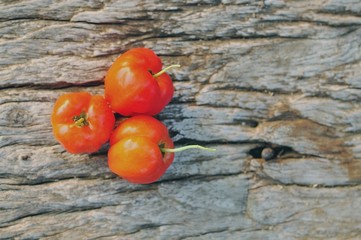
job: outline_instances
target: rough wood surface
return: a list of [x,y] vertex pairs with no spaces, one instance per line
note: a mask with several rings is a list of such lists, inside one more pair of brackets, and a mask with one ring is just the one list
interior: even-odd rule
[[[0,0],[0,239],[287,239],[360,239],[361,231],[361,6],[360,0],[316,0],[312,1],[280,0],[249,1],[245,0],[129,1],[122,0],[62,1],[36,0]],[[174,164],[159,182],[149,185],[130,184],[112,174],[107,167],[106,159],[107,145],[98,153],[90,155],[70,155],[53,139],[49,118],[54,101],[63,93],[83,90],[102,94],[104,73],[116,57],[126,50],[138,46],[150,47],[161,56],[165,65],[180,63],[183,67],[171,73],[176,89],[174,100],[158,117],[167,125],[177,145],[197,143],[217,148],[217,153],[193,151],[177,154]],[[276,156],[268,161],[261,158],[264,148],[272,148]]]

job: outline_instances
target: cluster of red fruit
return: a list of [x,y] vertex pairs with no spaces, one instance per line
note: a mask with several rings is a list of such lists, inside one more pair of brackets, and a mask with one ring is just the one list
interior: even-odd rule
[[[70,153],[90,153],[98,151],[103,144],[109,141],[110,145],[108,153],[108,164],[111,171],[130,182],[144,184],[153,182],[159,179],[171,164],[174,158],[174,152],[194,147],[204,148],[196,145],[175,149],[166,127],[163,123],[152,117],[161,112],[173,97],[174,89],[172,81],[166,72],[169,68],[180,66],[175,64],[162,70],[162,61],[152,50],[145,48],[135,48],[126,52],[116,59],[106,74],[104,83],[105,89],[105,97],[98,95],[92,95],[87,92],[77,92],[65,94],[59,97],[55,104],[51,117],[54,136]],[[114,130],[115,120],[114,112],[129,118],[123,119]]]

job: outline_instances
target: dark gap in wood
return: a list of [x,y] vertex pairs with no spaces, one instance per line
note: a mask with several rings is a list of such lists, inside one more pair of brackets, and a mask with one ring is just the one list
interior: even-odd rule
[[287,95],[291,94],[294,95],[298,94],[302,94],[304,93],[300,90],[293,90],[289,91],[279,88],[270,89],[264,88],[245,87],[230,83],[226,83],[218,86],[214,88],[214,90],[233,91],[255,92],[259,93],[268,94],[272,96],[276,95]]
[[283,146],[279,145],[280,146],[275,146],[271,144],[264,144],[266,145],[256,147],[250,150],[249,150],[248,154],[252,156],[254,158],[262,158],[267,161],[272,160],[274,160],[286,154],[294,153],[298,154],[297,152],[292,149],[292,148],[287,146]]
[[[239,140],[232,141],[224,139],[221,139],[206,141],[199,140],[182,137],[182,138],[178,140],[173,140],[176,145],[186,145],[194,144],[203,146],[208,147],[206,146],[217,145],[239,145],[256,144],[259,146],[263,145],[264,146],[274,146],[270,143],[264,142],[263,141],[253,140],[243,141]],[[172,131],[172,129],[169,129],[170,136],[173,137],[179,134],[177,131]],[[174,133],[173,135],[171,134]]]
[[339,9],[322,9],[315,12],[318,14],[326,14],[338,16],[348,16],[359,17],[359,12],[355,11],[349,10],[343,7],[343,9],[337,8]]
[[255,120],[245,119],[234,119],[232,124],[234,124],[239,125],[237,124],[244,126],[248,126],[254,128],[256,128],[259,124],[259,122]]
[[236,176],[245,172],[241,171],[240,171],[235,173],[216,174],[210,175],[212,174],[194,174],[190,175],[174,176],[170,176],[167,178],[162,178],[159,180],[151,184],[152,185],[156,185],[166,183],[174,183],[175,181],[179,182],[184,181],[209,181],[207,182],[214,180],[223,179],[229,177]]
[[83,83],[75,84],[76,83],[59,82],[52,84],[36,85],[35,84],[33,88],[38,89],[61,89],[73,87],[90,87],[103,85],[103,80],[95,80],[97,81],[92,81]]
[[30,16],[28,17],[22,17],[4,18],[0,18],[0,22],[18,21],[43,21],[60,22],[66,22],[70,23],[72,21],[69,19],[56,19],[46,18],[38,16]]
[[103,80],[95,80],[97,81],[92,81],[83,83],[75,84],[77,83],[61,82],[57,82],[50,84],[30,84],[32,83],[26,84],[16,84],[0,85],[0,90],[12,89],[17,88],[25,88],[38,90],[45,89],[43,90],[56,89],[63,89],[75,87],[91,87],[103,85]]
[[[192,139],[186,138],[182,138],[182,139],[174,141],[175,144],[180,146],[191,145],[200,145],[206,147],[209,145],[222,144],[228,144],[228,142],[224,142],[216,141],[218,142],[212,141],[200,141]],[[170,129],[169,132],[171,137],[174,136],[176,136],[178,133]]]

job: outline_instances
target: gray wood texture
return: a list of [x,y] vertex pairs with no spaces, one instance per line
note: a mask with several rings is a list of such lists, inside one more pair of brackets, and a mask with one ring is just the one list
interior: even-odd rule
[[[172,1],[84,0],[62,1],[38,0],[0,0],[0,239],[356,239],[361,239],[361,4],[358,0],[316,0],[312,1],[280,0],[249,1],[245,0],[198,0]],[[158,183],[147,185],[130,184],[110,172],[107,166],[107,144],[97,153],[89,155],[73,155],[66,152],[53,138],[49,115],[55,100],[63,93],[81,91],[103,94],[103,79],[107,69],[118,55],[131,48],[141,46],[150,48],[160,55],[165,65],[180,63],[182,68],[170,71],[176,90],[174,99],[158,117],[167,125],[177,146],[195,143],[217,148],[217,152],[211,153],[194,150],[177,154],[174,163]],[[272,148],[274,155],[273,159],[267,160],[265,148]]]

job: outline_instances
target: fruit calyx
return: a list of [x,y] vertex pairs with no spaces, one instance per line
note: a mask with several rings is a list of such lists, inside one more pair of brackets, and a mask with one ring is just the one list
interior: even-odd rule
[[71,127],[77,127],[81,128],[82,127],[87,126],[89,125],[89,121],[87,119],[87,114],[84,112],[82,112],[82,113],[78,115],[73,117],[74,124],[71,125]]

